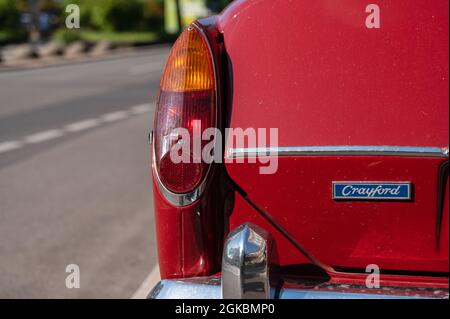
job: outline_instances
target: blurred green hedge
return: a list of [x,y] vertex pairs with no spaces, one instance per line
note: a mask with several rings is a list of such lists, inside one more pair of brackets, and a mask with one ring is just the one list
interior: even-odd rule
[[[92,30],[107,31],[158,31],[163,28],[164,10],[164,0],[36,0],[39,10],[49,10],[58,15],[60,23],[64,23],[66,14],[64,8],[70,4],[76,4],[80,7],[81,21],[81,25]],[[27,0],[0,0],[0,30],[16,30],[21,27],[20,22],[20,12],[29,11],[30,2]],[[206,0],[207,6],[214,11],[221,11],[232,0]]]
[[21,42],[26,41],[27,37],[27,32],[22,26],[20,22],[20,8],[16,0],[0,0],[0,45]]
[[64,0],[63,5],[76,4],[80,6],[80,15],[81,25],[85,28],[102,31],[158,31],[162,29],[163,25],[163,0],[72,0]]
[[[164,0],[35,0],[39,10],[51,12],[53,16],[53,24],[58,28],[55,37],[65,42],[71,42],[81,39],[88,33],[97,32],[104,34],[110,34],[114,38],[113,33],[128,34],[130,39],[138,37],[142,38],[144,34],[152,34],[160,38],[166,36],[164,29]],[[30,12],[30,0],[0,0],[0,42],[14,42],[23,41],[27,36],[27,30],[20,22],[20,16],[22,12]],[[67,14],[64,8],[70,4],[75,4],[80,7],[81,30],[70,30],[63,27]],[[232,0],[206,0],[207,7],[214,12],[220,11]]]
[[16,1],[14,0],[0,0],[0,31],[13,30],[17,29],[20,25],[20,11]]

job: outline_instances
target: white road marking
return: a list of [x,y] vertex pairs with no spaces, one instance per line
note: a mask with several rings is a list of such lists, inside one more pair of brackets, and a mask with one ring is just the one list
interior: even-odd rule
[[98,126],[100,123],[100,121],[96,119],[87,119],[82,121],[70,124],[66,126],[66,130],[69,132],[77,132],[92,128]]
[[115,111],[117,112],[108,113],[101,116],[100,119],[104,122],[113,122],[122,119],[126,118],[128,115],[126,111]]
[[155,286],[160,280],[159,266],[157,264],[150,273],[145,279],[136,291],[131,297],[131,299],[146,299],[149,293]]
[[53,139],[60,137],[64,134],[61,130],[52,129],[54,130],[50,130],[42,132],[41,132],[24,137],[24,141],[25,143],[34,144],[39,143]]
[[151,111],[155,105],[154,103],[147,103],[138,105],[125,109],[103,114],[96,118],[91,118],[66,125],[63,129],[53,129],[40,132],[26,136],[20,141],[8,141],[0,143],[0,153],[4,153],[21,148],[26,144],[36,144],[44,142],[64,136],[67,133],[75,133],[96,127],[104,123],[114,122],[120,120],[128,118],[131,115],[140,115]]
[[17,141],[8,141],[6,142],[0,143],[0,153],[3,153],[20,148],[21,146],[22,148],[22,143]]
[[140,105],[135,106],[131,108],[130,107],[130,112],[135,115],[137,115],[141,114],[146,113],[152,110],[152,104],[142,104]]

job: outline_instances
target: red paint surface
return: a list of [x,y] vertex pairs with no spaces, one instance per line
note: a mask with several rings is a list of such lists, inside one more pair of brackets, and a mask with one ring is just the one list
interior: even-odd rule
[[[249,198],[259,206],[289,233],[312,255],[322,263],[331,266],[363,269],[370,264],[376,264],[384,270],[394,270],[448,272],[448,223],[443,223],[441,233],[441,243],[438,247],[436,241],[438,168],[444,159],[427,158],[368,157],[284,157],[279,159],[277,174],[263,176],[258,172],[259,164],[227,164],[228,172],[235,182],[243,188]],[[409,202],[373,201],[336,201],[332,199],[332,181],[411,181],[414,186],[413,196],[414,200]],[[448,219],[448,209],[444,214],[444,222]]]
[[170,278],[181,277],[183,273],[181,229],[181,212],[179,208],[174,207],[165,200],[153,178],[153,188],[155,221],[155,225],[159,263],[160,274],[162,279]]
[[251,222],[270,232],[276,244],[276,248],[278,252],[278,261],[281,266],[300,264],[309,264],[312,262],[298,250],[293,244],[289,242],[283,234],[279,231],[256,210],[240,195],[236,193],[233,212],[230,217],[230,230],[234,229],[243,224],[249,222]]
[[[448,146],[449,107],[448,94],[448,28],[449,24],[448,1],[378,1],[381,11],[381,28],[368,30],[365,25],[367,3],[360,1],[237,1],[219,18],[219,28],[224,35],[225,47],[230,57],[233,77],[233,101],[230,127],[279,128],[279,146],[355,145]],[[372,262],[385,269],[448,272],[448,223],[443,224],[440,246],[436,245],[437,168],[445,159],[361,157],[286,157],[279,159],[277,174],[260,176],[257,164],[226,164],[227,170],[233,180],[248,193],[248,197],[270,215],[319,261],[330,266],[363,268]],[[332,200],[331,182],[346,181],[412,181],[415,188],[413,202],[337,202]],[[449,221],[447,209],[443,221]]]
[[[155,225],[161,279],[187,277],[194,277],[208,275],[218,272],[221,268],[221,261],[225,228],[227,224],[225,216],[228,216],[233,193],[221,172],[217,171],[211,175],[210,186],[198,201],[189,206],[181,207],[174,207],[164,198],[155,182],[153,182],[155,213]],[[218,185],[215,189],[212,185]]]
[[[263,215],[256,210],[240,195],[236,193],[234,209],[230,219],[230,229],[233,229],[246,222],[251,222],[270,232],[273,237],[276,244],[276,248],[278,253],[278,262],[282,269],[294,265],[312,265],[311,261],[289,242],[283,234],[271,225]],[[429,287],[444,288],[448,287],[448,277],[410,276],[412,275],[391,275],[381,274],[380,279],[381,286]],[[332,283],[341,284],[355,284],[364,285],[367,278],[367,274],[346,273],[338,272],[328,272],[329,278],[316,278],[316,280],[321,280]],[[306,275],[301,271],[294,274],[300,277],[309,277],[312,275]]]
[[381,8],[381,29],[367,29],[365,25],[367,1],[354,0],[276,1],[253,0],[249,1],[237,1],[219,18],[219,27],[224,36],[225,46],[230,57],[233,75],[233,97],[231,127],[279,128],[279,146],[352,145],[448,146],[449,109],[449,64],[448,60],[449,0],[426,1],[382,0],[376,2]]

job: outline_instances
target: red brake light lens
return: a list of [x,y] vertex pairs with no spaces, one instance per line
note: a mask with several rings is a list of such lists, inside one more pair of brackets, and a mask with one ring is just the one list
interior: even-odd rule
[[[174,193],[184,194],[190,192],[200,185],[208,171],[209,165],[201,160],[194,163],[193,140],[194,124],[200,123],[200,133],[208,128],[216,126],[216,85],[213,62],[209,47],[204,36],[193,26],[189,26],[180,36],[173,46],[166,65],[161,82],[155,121],[155,164],[159,179],[165,188]],[[190,137],[190,161],[177,163],[172,160],[170,154],[171,148],[178,142],[172,135],[173,129],[182,128],[188,130]],[[201,141],[202,148],[209,141]]]

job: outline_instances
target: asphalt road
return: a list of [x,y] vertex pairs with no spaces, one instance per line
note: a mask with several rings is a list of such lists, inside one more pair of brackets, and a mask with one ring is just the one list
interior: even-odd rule
[[[100,61],[29,70],[0,72],[0,298],[130,298],[157,264],[154,233],[149,145],[147,135],[152,126],[154,105],[162,69],[169,49],[163,46],[140,52],[128,57],[118,57]],[[77,264],[80,270],[80,289],[66,288],[66,267],[70,264]]]

